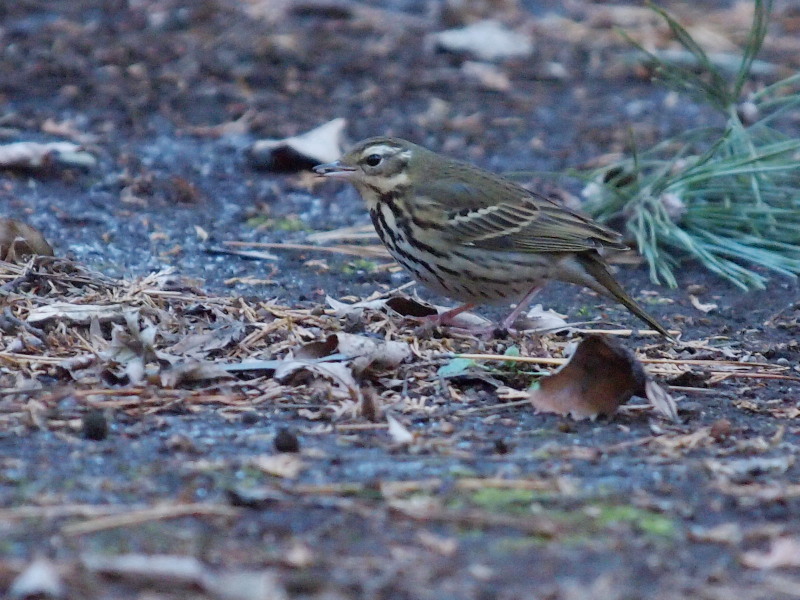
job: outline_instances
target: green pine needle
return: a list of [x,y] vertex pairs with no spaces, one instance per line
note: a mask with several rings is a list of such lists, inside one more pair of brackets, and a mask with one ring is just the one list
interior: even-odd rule
[[[743,99],[742,93],[766,33],[772,0],[756,0],[753,22],[738,72],[732,78],[716,67],[688,32],[667,12],[651,3],[651,8],[665,20],[677,40],[693,58],[697,68],[690,69],[667,62],[639,47],[656,66],[656,75],[671,88],[688,93],[719,111],[726,120],[723,129],[697,128],[599,170],[577,174],[594,182],[584,192],[589,198],[588,210],[601,220],[624,219],[650,269],[652,280],[676,287],[675,269],[681,257],[688,254],[713,272],[744,289],[765,287],[767,277],[753,269],[754,264],[791,278],[800,274],[800,138],[787,137],[776,125],[780,117],[800,106],[800,74],[774,83]],[[739,113],[757,116],[755,122],[745,121]]]

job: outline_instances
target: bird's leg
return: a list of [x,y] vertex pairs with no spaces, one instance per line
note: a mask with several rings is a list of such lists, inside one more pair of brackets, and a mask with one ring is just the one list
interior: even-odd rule
[[508,316],[503,321],[501,325],[502,329],[507,330],[512,330],[513,325],[519,316],[528,306],[533,299],[538,293],[542,289],[542,285],[534,285],[526,294]]
[[440,326],[445,326],[454,331],[458,331],[475,335],[482,335],[487,333],[488,329],[481,328],[478,330],[471,327],[461,327],[454,324],[455,318],[462,313],[471,309],[476,305],[473,303],[468,303],[438,314],[417,318],[423,323],[417,330],[418,333],[428,332]]
[[441,325],[451,325],[456,317],[460,314],[469,310],[475,307],[475,303],[466,303],[464,305],[451,309],[439,314],[430,316],[425,318],[432,324],[436,326]]

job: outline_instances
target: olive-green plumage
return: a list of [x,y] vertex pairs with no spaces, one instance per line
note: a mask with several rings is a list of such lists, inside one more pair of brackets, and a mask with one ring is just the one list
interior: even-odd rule
[[[550,280],[559,280],[585,286],[616,299],[637,316],[668,338],[668,332],[627,294],[611,275],[601,254],[605,250],[622,250],[626,248],[618,233],[498,175],[463,162],[447,158],[405,140],[387,137],[375,137],[360,142],[337,162],[318,166],[315,170],[321,175],[345,179],[355,186],[367,204],[377,232],[392,255],[418,280],[436,292],[472,305],[477,304],[528,301],[536,290]],[[520,306],[510,317],[515,318],[524,306]]]

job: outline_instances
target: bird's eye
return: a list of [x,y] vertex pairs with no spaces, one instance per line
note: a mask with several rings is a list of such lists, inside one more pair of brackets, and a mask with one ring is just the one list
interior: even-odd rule
[[367,166],[374,167],[378,166],[382,160],[382,156],[378,154],[371,154],[365,158],[365,163]]

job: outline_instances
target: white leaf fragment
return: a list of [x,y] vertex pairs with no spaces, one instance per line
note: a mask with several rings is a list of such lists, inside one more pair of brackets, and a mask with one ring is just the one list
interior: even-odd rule
[[414,439],[414,435],[409,430],[390,414],[387,413],[388,431],[393,441],[399,444],[410,444]]
[[46,558],[37,557],[16,577],[8,591],[10,599],[17,600],[29,598],[62,598],[65,594],[64,586],[54,564]]
[[337,118],[305,133],[283,139],[266,139],[255,142],[250,150],[255,154],[269,154],[281,150],[289,149],[299,155],[313,161],[321,163],[333,162],[341,156],[343,151],[344,131],[347,121],[343,118]]
[[510,30],[500,23],[493,20],[485,20],[461,28],[444,31],[434,34],[434,40],[439,47],[452,52],[465,52],[470,53],[482,60],[489,61],[496,61],[508,58],[529,56],[533,51],[533,43],[530,36]]

